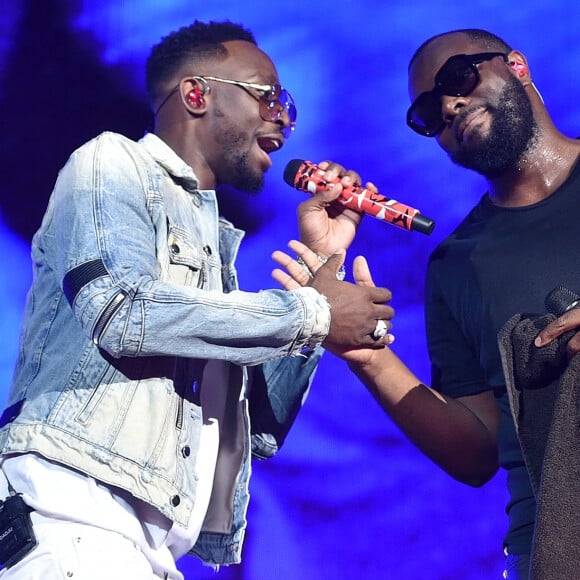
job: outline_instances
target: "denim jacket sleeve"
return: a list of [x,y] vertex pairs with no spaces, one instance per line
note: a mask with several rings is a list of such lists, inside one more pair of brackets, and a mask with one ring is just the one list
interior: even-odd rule
[[291,427],[307,396],[324,349],[320,347],[302,356],[272,360],[252,369],[252,382],[249,399],[249,409],[251,420],[252,452],[257,459],[271,458],[280,449]]
[[327,301],[311,287],[294,291],[273,290],[251,293],[236,290],[224,294],[221,282],[200,288],[175,282],[171,277],[171,267],[160,256],[167,254],[171,206],[185,222],[185,233],[194,228],[199,243],[219,245],[217,230],[217,209],[212,206],[197,211],[187,192],[135,143],[116,135],[104,134],[77,150],[60,173],[43,226],[43,242],[54,255],[56,275],[63,281],[63,291],[84,331],[100,347],[115,357],[163,355],[227,360],[236,364],[251,365],[291,354],[298,354],[303,347],[319,345],[328,331],[330,316]]

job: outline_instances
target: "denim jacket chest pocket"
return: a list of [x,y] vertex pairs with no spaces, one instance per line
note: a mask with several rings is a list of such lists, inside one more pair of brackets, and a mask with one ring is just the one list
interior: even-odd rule
[[180,226],[169,221],[168,226],[169,281],[181,286],[186,286],[200,288],[212,288],[210,281],[220,274],[220,263],[218,255],[218,248],[214,248],[212,243],[205,243],[193,239],[190,233]]

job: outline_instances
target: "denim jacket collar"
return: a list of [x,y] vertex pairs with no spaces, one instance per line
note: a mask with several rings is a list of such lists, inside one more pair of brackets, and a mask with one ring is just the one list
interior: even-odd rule
[[160,165],[171,175],[179,179],[184,187],[189,191],[197,190],[199,187],[199,181],[192,168],[167,145],[163,140],[153,133],[146,133],[140,141],[148,152],[155,160]]

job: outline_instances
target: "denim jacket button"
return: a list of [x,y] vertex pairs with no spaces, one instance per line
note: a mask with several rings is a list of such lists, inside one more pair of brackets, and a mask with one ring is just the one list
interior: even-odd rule
[[212,254],[212,250],[210,246],[208,245],[207,245],[203,248],[205,252],[208,256],[211,256]]
[[190,456],[191,450],[189,446],[187,445],[183,447],[181,451],[184,458],[186,458]]
[[179,496],[180,495],[175,495],[170,498],[170,501],[173,506],[173,507],[177,507],[180,504],[181,500]]
[[178,244],[176,243],[172,243],[174,244],[171,244],[170,248],[173,253],[178,254],[180,253],[180,248]]

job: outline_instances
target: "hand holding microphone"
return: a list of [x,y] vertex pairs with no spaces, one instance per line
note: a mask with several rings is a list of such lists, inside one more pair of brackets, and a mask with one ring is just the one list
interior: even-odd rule
[[[359,213],[371,215],[376,218],[404,229],[418,231],[425,234],[430,234],[433,230],[435,224],[433,220],[424,216],[417,210],[392,199],[387,198],[361,186],[351,186],[343,189],[336,202]],[[288,184],[297,189],[313,194],[326,190],[333,184],[341,182],[339,177],[329,182],[324,179],[325,171],[316,165],[308,161],[294,159],[287,164],[284,174],[284,179]]]
[[557,317],[556,320],[547,325],[538,335],[535,340],[536,347],[541,347],[546,345],[559,336],[570,330],[577,330],[576,334],[568,341],[567,345],[568,357],[574,356],[580,352],[580,314],[580,295],[564,287],[561,286],[553,289],[546,297],[545,306],[547,311]]

